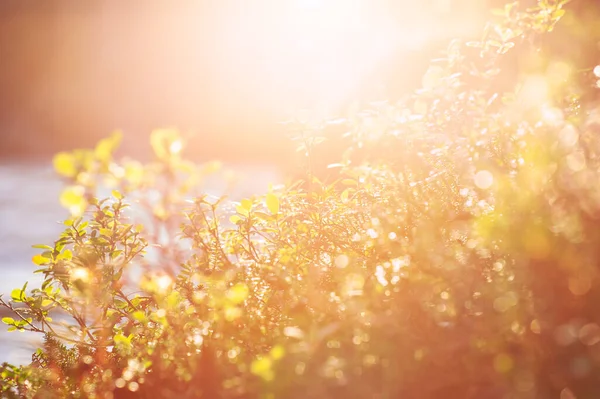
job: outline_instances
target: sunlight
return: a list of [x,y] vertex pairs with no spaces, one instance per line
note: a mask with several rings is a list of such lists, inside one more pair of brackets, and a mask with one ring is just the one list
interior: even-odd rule
[[423,5],[402,1],[391,5],[376,1],[352,0],[290,0],[276,3],[267,1],[255,3],[222,28],[224,37],[223,49],[222,72],[232,86],[242,82],[247,85],[249,75],[253,86],[261,88],[254,93],[253,100],[269,111],[294,113],[303,108],[309,108],[325,117],[337,113],[344,103],[355,99],[360,91],[366,88],[376,97],[384,97],[382,68],[389,72],[394,69],[392,62],[396,63],[406,56],[407,67],[393,72],[403,81],[411,82],[410,71],[410,58],[430,42],[455,30],[456,20],[452,18],[441,23],[441,15],[423,9]]
[[319,98],[317,105],[324,114],[330,112],[329,108],[339,106],[341,101],[345,100],[358,90],[361,81],[369,71],[384,57],[391,54],[394,46],[391,33],[375,27],[367,17],[366,4],[359,0],[299,0],[287,11],[280,35],[285,51],[277,53],[286,67],[279,70],[275,78],[281,81],[293,79],[306,86],[313,98]]

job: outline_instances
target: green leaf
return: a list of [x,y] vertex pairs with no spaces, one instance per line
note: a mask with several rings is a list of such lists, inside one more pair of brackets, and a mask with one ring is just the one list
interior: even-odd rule
[[10,317],[3,317],[2,320],[2,322],[8,325],[10,325],[14,324],[14,319]]
[[11,326],[6,330],[9,332],[11,332],[16,331],[17,327],[13,326]]
[[46,307],[51,305],[52,303],[53,305],[53,301],[49,299],[44,299],[43,301],[42,299],[41,305],[42,307]]
[[271,193],[270,193],[266,195],[266,203],[267,207],[271,213],[275,215],[279,213],[280,203],[279,204],[279,199],[275,194]]

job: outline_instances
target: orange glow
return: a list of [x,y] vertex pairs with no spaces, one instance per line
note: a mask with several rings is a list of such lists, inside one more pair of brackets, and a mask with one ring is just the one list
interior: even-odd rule
[[[396,98],[417,88],[430,57],[437,57],[451,38],[471,38],[478,33],[488,14],[484,4],[451,3],[443,0],[427,2],[368,0],[270,0],[243,1],[223,0],[218,2],[149,3],[142,7],[117,3],[79,5],[75,13],[65,5],[0,21],[5,32],[0,41],[20,57],[8,57],[3,64],[11,73],[4,78],[12,82],[4,97],[15,99],[14,106],[18,113],[7,107],[2,119],[17,129],[27,129],[37,135],[51,135],[56,138],[40,147],[26,147],[18,135],[4,135],[0,140],[8,140],[0,149],[12,148],[49,155],[62,150],[90,146],[113,129],[123,129],[123,146],[128,153],[148,153],[149,148],[136,145],[154,128],[171,126],[197,134],[189,146],[198,157],[242,161],[280,161],[289,143],[278,123],[306,109],[314,110],[317,118],[339,115],[354,100],[368,101]],[[271,140],[271,148],[256,148],[255,142]],[[24,54],[35,54],[35,63],[24,59]],[[230,144],[233,139],[240,144],[233,149]]]

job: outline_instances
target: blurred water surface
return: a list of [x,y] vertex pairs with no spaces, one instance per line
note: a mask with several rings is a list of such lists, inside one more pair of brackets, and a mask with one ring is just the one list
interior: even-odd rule
[[[30,259],[38,250],[31,247],[32,244],[52,242],[61,231],[63,227],[60,221],[66,217],[68,213],[58,204],[58,198],[62,185],[49,164],[33,163],[0,164],[0,294],[4,294],[5,299],[9,298],[11,290],[21,286],[28,280],[31,288],[39,285],[43,277],[39,274],[31,274],[36,269]],[[0,328],[0,362],[25,363],[30,360],[31,350],[40,337],[30,333],[7,332],[4,323]],[[0,315],[6,315],[5,309],[0,309]]]

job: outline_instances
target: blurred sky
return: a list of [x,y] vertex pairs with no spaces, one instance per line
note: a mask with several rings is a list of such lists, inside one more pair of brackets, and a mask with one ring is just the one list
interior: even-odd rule
[[317,110],[323,115],[334,115],[356,99],[370,100],[395,97],[417,86],[430,57],[438,55],[450,36],[478,36],[486,14],[487,1],[447,0],[406,1],[399,0],[220,0],[163,2],[153,1],[29,1],[1,0],[0,9],[0,160],[32,158],[48,159],[56,151],[91,145],[115,129],[124,130],[126,151],[143,155],[148,153],[147,136],[153,128],[171,126],[197,133],[188,152],[196,160],[212,158],[245,162],[285,162],[292,147],[278,122],[305,108]]

